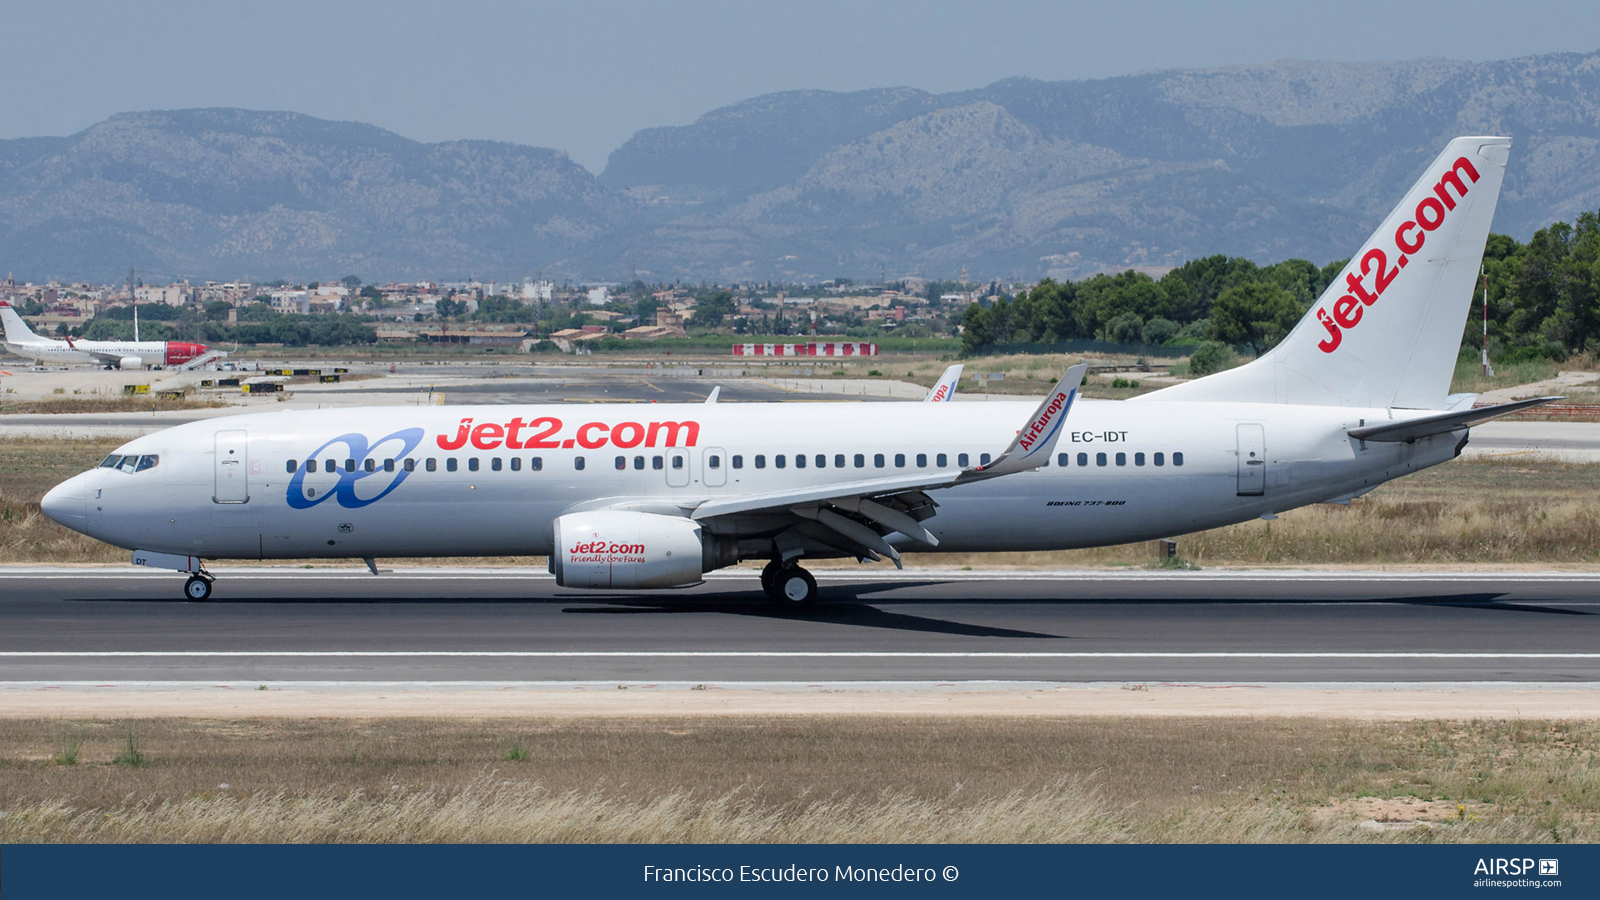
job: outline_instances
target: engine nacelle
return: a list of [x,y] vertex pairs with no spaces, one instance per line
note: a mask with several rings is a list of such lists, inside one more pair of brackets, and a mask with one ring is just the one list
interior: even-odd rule
[[[731,564],[720,559],[720,553],[705,554],[700,523],[684,517],[640,512],[603,510],[562,515],[554,521],[554,551],[550,565],[559,586],[573,588],[674,588],[700,583],[704,569]],[[713,537],[710,542],[713,549],[722,549],[723,542]]]
[[120,358],[118,365],[118,369],[141,369],[145,366],[142,357],[136,356],[128,356]]

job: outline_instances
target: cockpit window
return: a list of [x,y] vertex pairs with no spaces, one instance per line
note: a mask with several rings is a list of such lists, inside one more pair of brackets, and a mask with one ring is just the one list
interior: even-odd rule
[[130,474],[135,471],[140,457],[136,455],[129,455],[123,457],[117,470]]
[[159,463],[159,455],[145,455],[140,457],[136,471],[141,472],[154,467]]
[[142,472],[158,465],[159,461],[159,455],[127,455],[110,457],[100,466],[114,468],[124,473]]
[[104,468],[116,468],[122,460],[122,456],[118,454],[111,454],[98,466]]

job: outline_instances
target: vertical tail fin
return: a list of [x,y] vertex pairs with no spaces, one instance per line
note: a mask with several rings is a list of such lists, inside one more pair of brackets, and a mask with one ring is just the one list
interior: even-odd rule
[[952,400],[965,364],[957,364],[948,367],[925,397],[924,402],[946,402]]
[[0,301],[0,326],[3,326],[4,337],[7,342],[19,344],[39,342],[41,339],[37,336],[9,303]]
[[1250,364],[1136,398],[1141,401],[1220,400],[1386,408],[1444,409],[1483,251],[1498,197],[1511,142],[1507,137],[1461,137],[1453,139],[1281,344]]

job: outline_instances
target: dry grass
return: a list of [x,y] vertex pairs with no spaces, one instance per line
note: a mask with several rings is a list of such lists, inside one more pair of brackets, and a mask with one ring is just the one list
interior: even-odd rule
[[[1592,841],[1600,836],[1600,724],[1484,721],[1363,724],[1312,720],[1140,719],[889,719],[786,717],[731,719],[583,720],[42,721],[0,720],[0,841],[682,842],[1449,841],[1481,842]],[[1459,812],[1435,826],[1374,834],[1356,827],[1378,801],[1416,798],[1435,821],[1439,807]],[[132,733],[147,765],[113,765]],[[68,743],[81,747],[75,766],[57,761]]]
[[92,396],[53,398],[29,401],[15,401],[0,403],[0,414],[54,414],[176,411],[219,408],[231,405],[219,400],[188,397],[169,399],[155,395],[109,396]]

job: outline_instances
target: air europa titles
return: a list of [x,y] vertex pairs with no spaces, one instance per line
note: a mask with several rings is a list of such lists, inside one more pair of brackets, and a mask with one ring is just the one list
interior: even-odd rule
[[[1324,353],[1332,353],[1342,344],[1343,330],[1355,328],[1362,320],[1366,307],[1372,306],[1416,253],[1422,249],[1428,233],[1437,230],[1479,179],[1479,174],[1467,157],[1459,157],[1432,188],[1433,196],[1426,197],[1416,205],[1413,219],[1403,222],[1395,232],[1394,242],[1400,252],[1393,267],[1389,265],[1389,257],[1382,248],[1372,247],[1360,259],[1360,276],[1353,272],[1346,273],[1345,280],[1348,291],[1332,303],[1331,315],[1326,307],[1316,309],[1316,317],[1328,333],[1328,337],[1317,344]],[[1370,273],[1374,277],[1373,288],[1368,290],[1362,280]]]
[[1028,452],[1039,439],[1053,433],[1060,422],[1058,417],[1061,412],[1070,402],[1071,394],[1058,391],[1040,416],[1034,419],[1022,432],[1019,439],[1019,447]]
[[437,435],[437,446],[444,450],[456,450],[468,445],[481,450],[492,450],[503,446],[511,450],[572,448],[597,449],[610,445],[624,449],[639,447],[693,447],[697,445],[700,426],[697,421],[625,422],[613,424],[590,422],[577,427],[570,437],[563,437],[564,425],[560,418],[542,417],[526,421],[516,417],[505,423],[484,422],[474,425],[472,417],[462,419],[454,436]]

